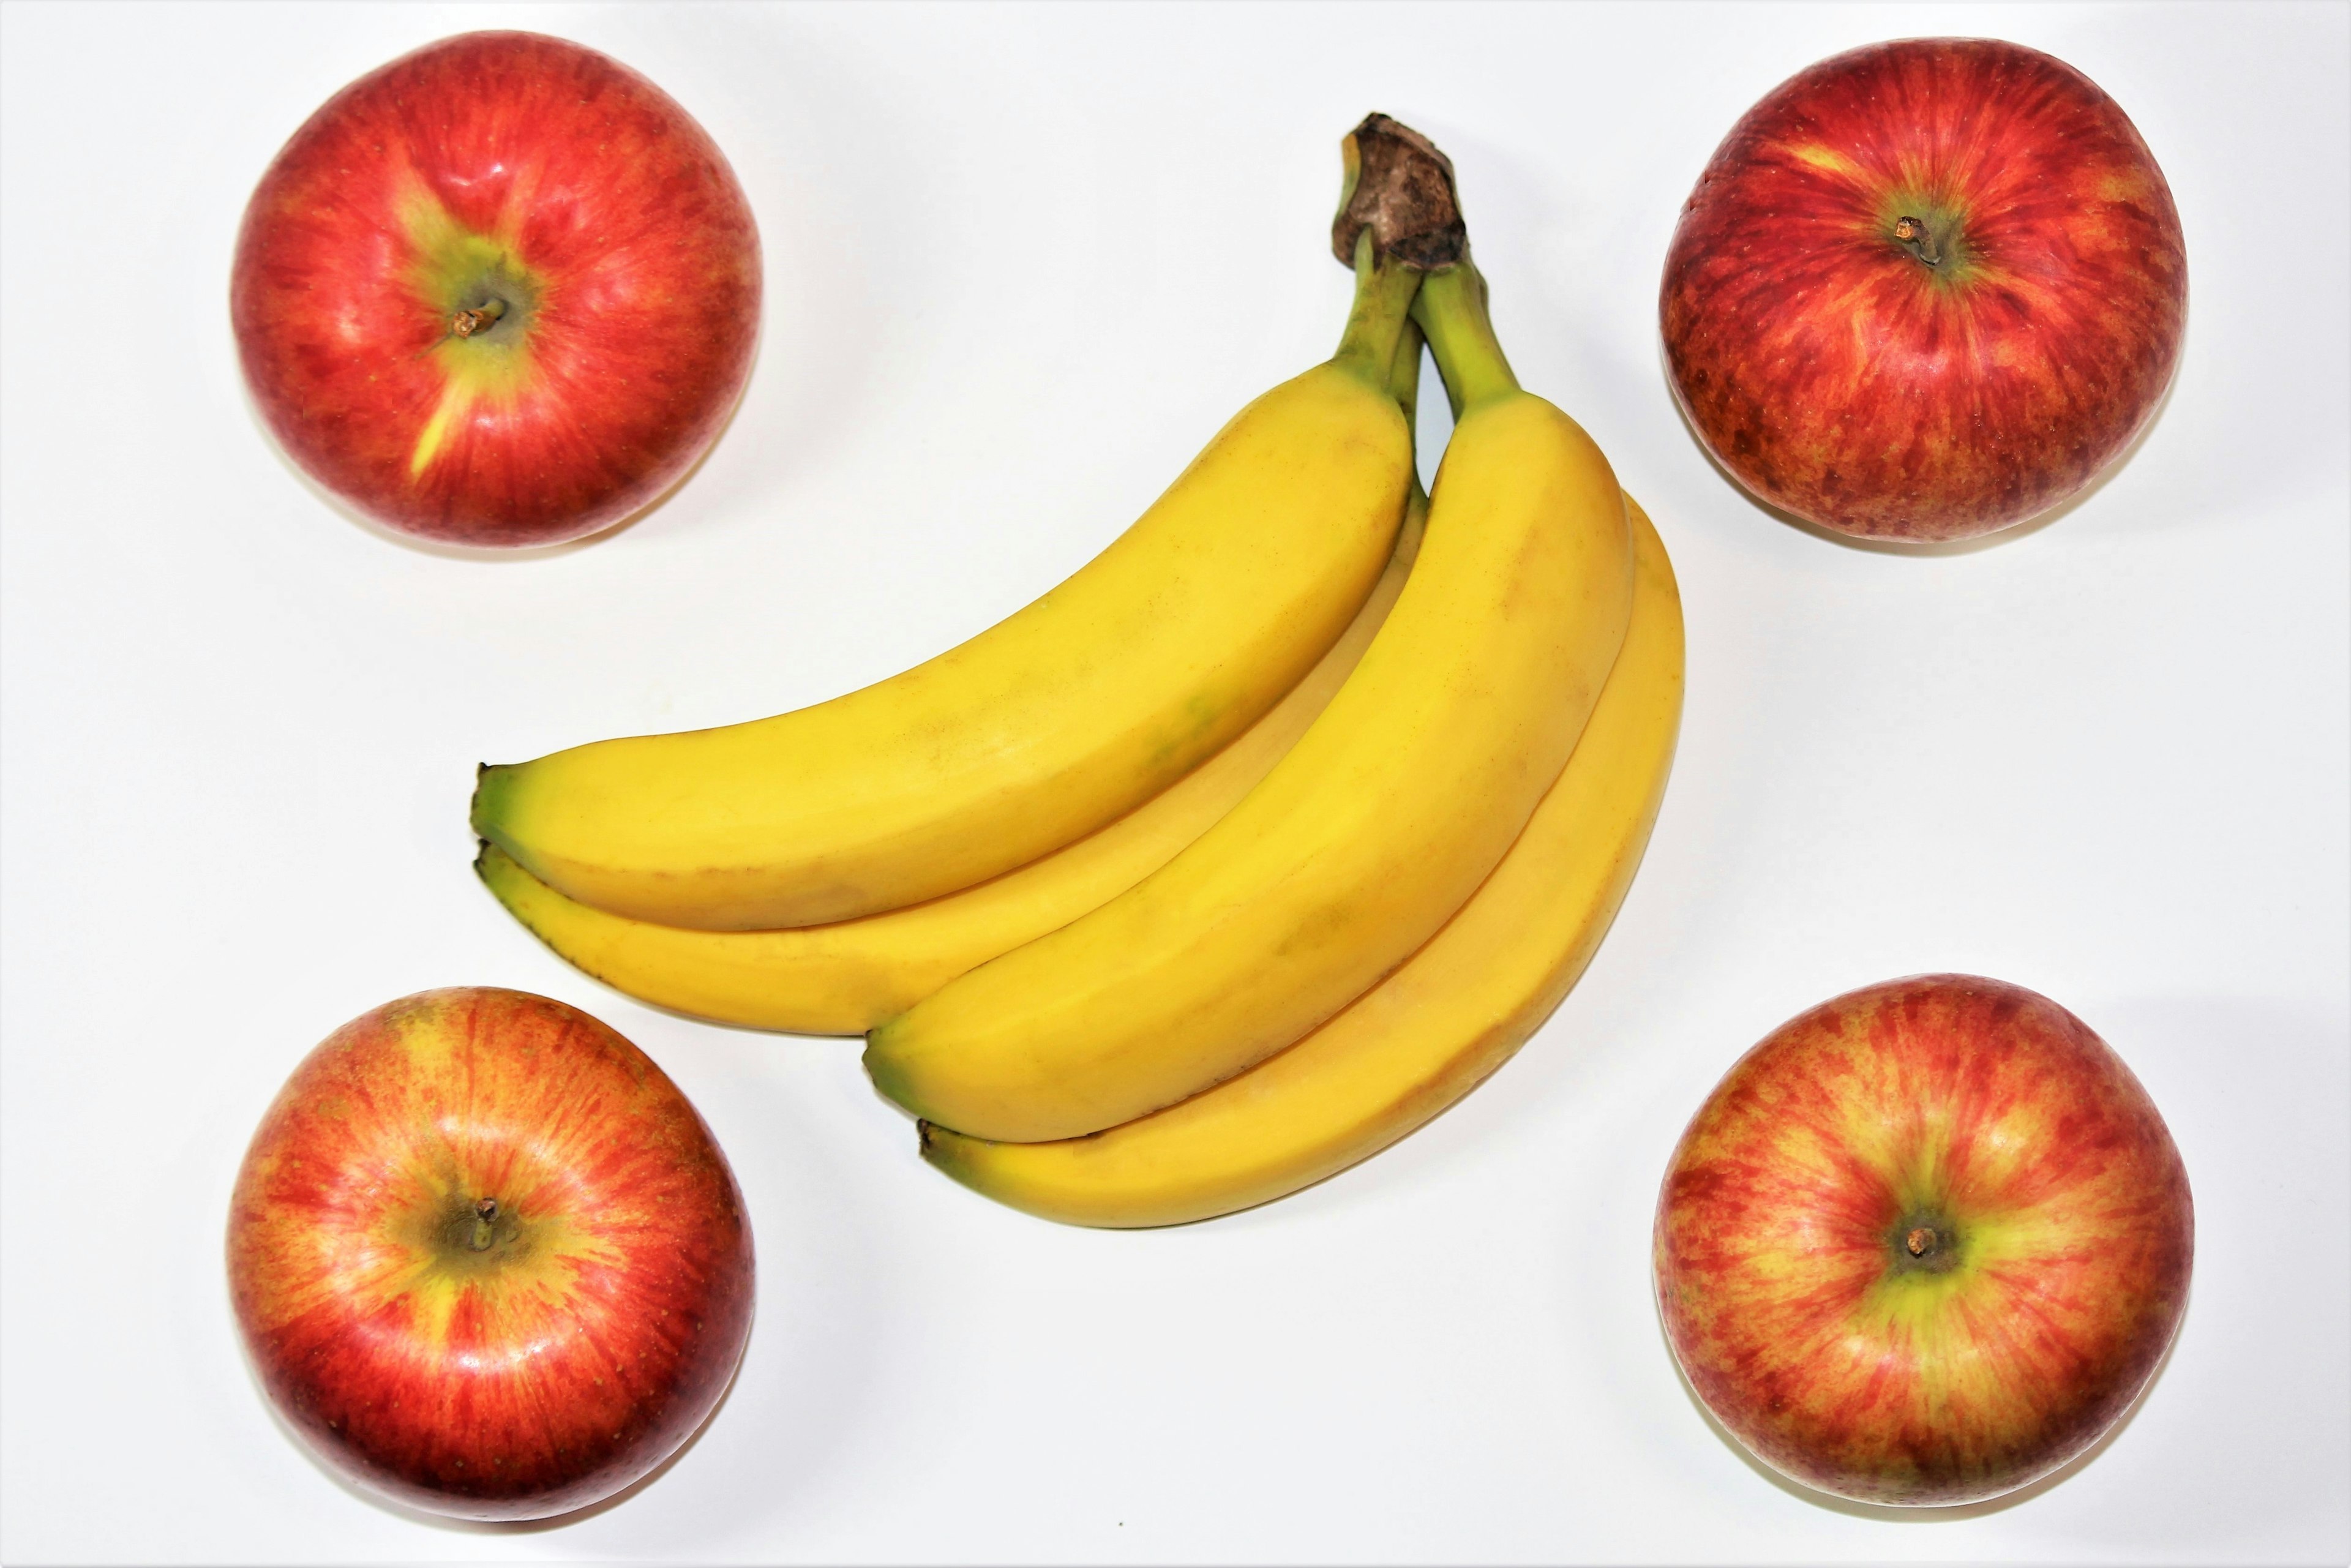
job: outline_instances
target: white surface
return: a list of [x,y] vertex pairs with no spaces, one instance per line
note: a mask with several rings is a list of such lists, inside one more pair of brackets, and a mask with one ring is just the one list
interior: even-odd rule
[[[2345,7],[712,9],[9,6],[5,28],[5,1292],[0,1552],[8,1562],[674,1561],[2342,1561],[2351,1550],[2346,1035],[2351,1035],[2346,305],[2348,16]],[[1525,381],[1584,420],[1666,533],[1688,604],[1690,685],[1679,765],[1644,873],[1588,977],[1523,1055],[1458,1110],[1364,1167],[1250,1215],[1165,1233],[1090,1234],[999,1210],[927,1170],[850,1044],[719,1030],[649,1011],[563,967],[475,885],[464,810],[472,767],[607,735],[742,718],[829,696],[941,650],[1031,598],[1109,540],[1245,398],[1328,353],[1349,289],[1325,246],[1342,133],[1374,106],[1428,131],[1453,155],[1503,336]],[[1901,1520],[1825,1503],[1768,1479],[1709,1428],[1676,1378],[1649,1301],[1646,1244],[1656,1181],[1678,1129],[1733,1057],[1789,1014],[1850,986],[1928,968],[1974,969],[2043,989],[2102,1030],[2149,1087],[2181,1145],[2199,1200],[2199,1271],[2182,1338],[2149,1398],[2095,1459],[2012,1505]],[[705,1111],[749,1195],[763,1274],[757,1333],[732,1397],[680,1463],[622,1504],[550,1530],[465,1530],[397,1515],[339,1488],[272,1422],[232,1338],[219,1251],[227,1193],[251,1125],[296,1060],[338,1023],[394,995],[452,982],[518,985],[586,1006],[651,1051]],[[282,139],[342,82],[431,37],[485,25],[534,26],[615,52],[680,97],[730,153],[762,222],[772,300],[757,375],[731,433],[681,495],[622,534],[533,559],[453,559],[379,538],[327,508],[277,458],[244,404],[225,319],[226,260],[245,196]],[[2054,51],[2116,94],[2170,177],[2191,255],[2191,331],[2174,397],[2136,457],[2061,522],[1988,549],[1923,560],[1837,545],[1772,521],[1716,476],[1674,415],[1656,350],[1656,277],[1679,201],[1736,115],[1802,65],[1860,41],[1930,32],[1996,33]]]

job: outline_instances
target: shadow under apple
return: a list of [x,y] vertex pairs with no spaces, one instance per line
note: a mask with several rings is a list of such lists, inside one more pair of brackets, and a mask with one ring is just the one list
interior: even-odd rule
[[349,1497],[410,1522],[457,1533],[485,1535],[529,1535],[571,1527],[613,1510],[653,1486],[695,1448],[731,1401],[758,1329],[758,1308],[755,1301],[743,1352],[708,1415],[677,1448],[647,1472],[614,1492],[580,1508],[543,1518],[510,1521],[487,1521],[453,1517],[413,1507],[362,1484],[322,1456],[286,1417],[268,1391],[249,1354],[243,1357],[248,1384],[279,1433],[310,1467]]
[[2074,1477],[2101,1456],[2132,1423],[2147,1398],[2161,1381],[2194,1313],[2193,1285],[2182,1308],[2179,1327],[2136,1396],[2106,1429],[2085,1448],[2054,1469],[2017,1488],[1991,1498],[1959,1504],[1905,1506],[1865,1502],[1812,1488],[1790,1478],[1761,1461],[1729,1432],[1698,1396],[1675,1355],[1654,1291],[1650,1298],[1658,1346],[1672,1367],[1683,1395],[1717,1438],[1753,1472],[1787,1495],[1814,1506],[1854,1518],[1909,1524],[1956,1522],[2003,1512],[2032,1500]]
[[277,464],[331,514],[374,538],[417,554],[443,559],[496,564],[538,560],[573,554],[614,538],[664,509],[700,472],[734,425],[758,371],[767,327],[764,316],[755,331],[750,362],[741,389],[722,417],[717,431],[679,476],[643,505],[612,523],[590,534],[547,544],[505,547],[463,545],[404,532],[378,522],[312,476],[289,455],[269,428],[244,377],[238,377],[240,400],[247,423]]
[[2076,492],[2032,517],[1973,538],[1949,540],[1907,540],[1852,535],[1820,525],[1776,506],[1756,495],[1721,462],[1696,428],[1673,390],[1672,373],[1661,339],[1657,345],[1656,368],[1669,404],[1694,445],[1710,467],[1747,505],[1796,531],[1859,552],[1924,558],[1965,556],[2006,545],[2038,533],[2074,513],[2105,488],[2133,459],[2164,418],[2181,378],[2176,373],[2131,439]]

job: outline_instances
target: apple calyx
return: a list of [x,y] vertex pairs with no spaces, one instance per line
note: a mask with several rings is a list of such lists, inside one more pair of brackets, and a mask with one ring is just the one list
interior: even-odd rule
[[1894,239],[1907,247],[1917,259],[1929,267],[1940,267],[1943,257],[1931,229],[1924,219],[1910,215],[1903,215],[1896,220],[1892,230]]
[[1887,1239],[1893,1273],[1921,1272],[1938,1275],[1949,1272],[1959,1264],[1960,1254],[1960,1235],[1947,1217],[1933,1213],[1919,1212],[1905,1215],[1893,1226]]

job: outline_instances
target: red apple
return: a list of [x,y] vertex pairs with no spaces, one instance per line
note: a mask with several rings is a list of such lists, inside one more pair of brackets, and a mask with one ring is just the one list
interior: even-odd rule
[[320,1455],[363,1485],[415,1508],[475,1520],[538,1518],[579,1509],[628,1486],[680,1448],[713,1409],[740,1358],[753,1311],[753,1249],[739,1193],[724,1155],[686,1098],[639,1049],[594,1019],[552,999],[503,989],[460,988],[424,992],[381,1007],[336,1030],[299,1065],[262,1120],[235,1187],[226,1250],[234,1308],[252,1360],[277,1406]]
[[1944,974],[1892,981],[1839,997],[1784,1024],[1736,1062],[1684,1133],[1664,1182],[1655,1232],[1656,1282],[1667,1338],[1697,1395],[1730,1433],[1765,1464],[1811,1487],[1879,1504],[1949,1504],[1981,1500],[2023,1486],[2085,1450],[2121,1416],[2150,1376],[2179,1326],[2189,1288],[2194,1230],[2189,1189],[2179,1157],[2157,1108],[2119,1058],[2081,1021],[2042,996],[1996,980]]
[[1671,241],[1660,295],[1663,334],[1674,392],[1694,430],[1720,464],[1765,502],[1844,534],[1923,540],[1964,538],[2022,522],[2074,495],[2128,444],[2161,399],[2179,354],[2187,299],[2181,225],[2161,171],[2122,110],[2085,76],[2048,55],[1998,40],[1917,39],[1865,47],[1815,64],[1773,90],[1735,125],[1702,173]]
[[644,78],[601,53],[528,32],[480,32],[445,39],[395,60],[341,89],[298,130],[264,174],[245,212],[232,274],[231,315],[246,376],[263,417],[297,465],[360,512],[391,528],[444,541],[491,547],[543,544],[595,532],[646,506],[683,476],[716,435],[747,381],[756,342],[761,287],[758,241],[750,208],[722,153],[684,110]]

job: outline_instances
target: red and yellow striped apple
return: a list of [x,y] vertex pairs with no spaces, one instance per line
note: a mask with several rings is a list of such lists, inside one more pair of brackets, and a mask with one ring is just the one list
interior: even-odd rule
[[1773,90],[1740,120],[1705,168],[1671,240],[1661,288],[1661,319],[1672,387],[1694,431],[1723,467],[1766,503],[1851,535],[1937,541],[1975,536],[2022,522],[2074,496],[2131,442],[2170,382],[2185,328],[2186,264],[2179,220],[2161,170],[2123,110],[2088,78],[2048,55],[1999,40],[1928,38],[1872,45],[1817,63]]
[[1782,1026],[1736,1062],[1686,1130],[1665,1177],[1655,1229],[1655,1277],[1666,1335],[1696,1394],[1730,1434],[1764,1463],[1807,1486],[1876,1503],[1918,1505],[1976,1501],[2022,1487],[2085,1451],[2120,1416],[2149,1378],[2179,1327],[2189,1288],[2193,1241],[2192,1200],[2179,1153],[2149,1097],[2115,1052],[2070,1013],[2036,993],[1995,980],[1943,974],[1893,981],[1835,998]]
[[335,1031],[299,1065],[263,1118],[235,1184],[226,1247],[235,1318],[265,1388],[285,1417],[324,1458],[364,1486],[422,1511],[483,1520],[539,1518],[583,1508],[631,1484],[678,1449],[715,1407],[746,1345],[753,1307],[753,1246],[736,1181],[711,1134],[683,1094],[640,1050],[593,1018],[549,998],[496,988],[459,988],[421,993],[378,1008]]
[[441,541],[502,548],[555,542],[600,530],[646,506],[680,478],[716,437],[747,380],[762,294],[758,242],[750,207],[721,152],[683,108],[643,77],[601,54],[563,40],[523,32],[478,32],[431,44],[350,84],[314,113],[277,154],[249,201],[235,253],[230,311],[246,377],[263,417],[289,456],[319,483],[380,524]]

